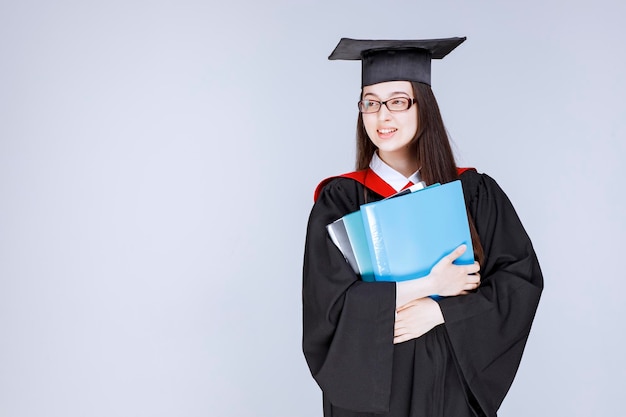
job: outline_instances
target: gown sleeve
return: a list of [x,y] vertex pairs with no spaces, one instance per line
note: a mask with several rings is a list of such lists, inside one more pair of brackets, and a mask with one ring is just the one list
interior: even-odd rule
[[371,412],[384,412],[388,411],[391,386],[393,355],[393,329],[395,305],[395,283],[372,283],[360,281],[328,236],[326,225],[343,216],[358,209],[363,188],[354,181],[347,179],[336,179],[325,186],[311,211],[308,224],[303,267],[303,351],[312,375],[322,390],[326,399],[335,406],[356,411]]
[[452,350],[464,381],[481,408],[489,415],[495,414],[511,385],[518,368],[543,288],[543,277],[531,242],[508,198],[495,181],[485,174],[468,173],[461,176],[469,212],[473,219],[484,250],[484,263],[481,267],[481,285],[476,292],[465,296],[443,298],[439,300]]

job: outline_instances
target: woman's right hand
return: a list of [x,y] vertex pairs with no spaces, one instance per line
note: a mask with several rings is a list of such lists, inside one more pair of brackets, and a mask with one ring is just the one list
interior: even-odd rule
[[480,284],[480,266],[478,262],[475,262],[471,265],[456,265],[452,263],[463,254],[467,250],[467,245],[461,245],[452,252],[440,260],[432,269],[429,275],[425,278],[431,281],[432,288],[435,290],[435,294],[442,296],[454,296],[466,294],[470,291],[478,288]]
[[456,265],[452,263],[463,254],[467,249],[466,245],[461,245],[452,252],[444,257],[434,266],[429,274],[423,278],[403,281],[396,283],[396,309],[399,309],[414,300],[434,295],[445,296],[453,296],[467,294],[469,291],[474,290],[480,285],[480,274],[479,276],[480,265],[476,262],[472,265]]

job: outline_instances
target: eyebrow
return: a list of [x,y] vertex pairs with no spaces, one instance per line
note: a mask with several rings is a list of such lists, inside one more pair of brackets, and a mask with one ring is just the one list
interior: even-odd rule
[[[396,92],[392,92],[389,96],[389,98],[393,98],[400,94],[403,94],[410,97],[410,94],[405,91],[394,91]],[[364,93],[363,97],[370,96],[370,95],[375,97],[380,98],[378,95],[370,92],[369,92],[365,94]]]

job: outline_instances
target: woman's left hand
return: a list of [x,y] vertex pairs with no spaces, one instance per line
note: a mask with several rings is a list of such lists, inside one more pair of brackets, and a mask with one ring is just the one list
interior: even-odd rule
[[443,315],[438,303],[430,298],[426,297],[411,301],[396,311],[394,330],[394,344],[417,338],[421,336],[440,324],[444,323]]

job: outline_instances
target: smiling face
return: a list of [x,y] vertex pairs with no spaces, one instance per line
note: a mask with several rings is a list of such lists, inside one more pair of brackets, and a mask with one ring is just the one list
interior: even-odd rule
[[[417,104],[412,106],[407,110],[392,112],[383,104],[377,113],[363,113],[362,118],[365,129],[371,141],[378,149],[379,157],[392,167],[399,165],[403,166],[417,164],[414,139],[418,128]],[[390,81],[363,87],[362,99],[383,102],[393,98],[414,98],[413,90],[410,81]]]

